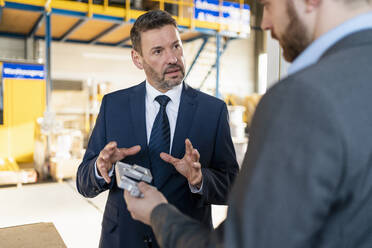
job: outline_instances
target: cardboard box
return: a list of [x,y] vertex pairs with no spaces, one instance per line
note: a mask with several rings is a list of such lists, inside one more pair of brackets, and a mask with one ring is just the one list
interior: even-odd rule
[[81,163],[81,159],[75,158],[71,158],[67,159],[57,158],[53,157],[51,160],[50,169],[50,173],[53,178],[54,179],[58,181],[59,181],[66,178],[72,178],[76,177],[77,172],[79,164]]
[[37,180],[37,174],[34,168],[29,168],[25,169],[24,169],[16,171],[12,170],[4,171],[0,171],[0,185],[25,184],[26,183],[35,183]]
[[24,225],[2,228],[0,228],[0,247],[15,248],[25,247],[30,248],[67,248],[63,241],[61,237],[53,224],[54,223],[37,223],[33,224]]

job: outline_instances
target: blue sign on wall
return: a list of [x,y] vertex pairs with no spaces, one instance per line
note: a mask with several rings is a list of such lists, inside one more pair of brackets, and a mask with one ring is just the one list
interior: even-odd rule
[[44,65],[24,64],[7,63],[3,63],[2,74],[3,78],[13,78],[34,79],[43,79],[45,78]]
[[210,22],[228,24],[229,26],[234,25],[243,25],[249,27],[250,17],[250,9],[249,5],[245,4],[241,7],[239,3],[233,2],[223,1],[221,5],[221,17],[220,14],[220,8],[219,4],[220,4],[218,0],[194,0],[195,9],[194,14],[194,18],[201,21],[206,21]]

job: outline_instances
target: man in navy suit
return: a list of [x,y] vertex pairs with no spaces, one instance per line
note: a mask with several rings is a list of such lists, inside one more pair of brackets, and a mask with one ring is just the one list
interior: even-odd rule
[[279,41],[286,61],[293,62],[288,72],[289,76],[279,82],[264,95],[257,108],[252,123],[248,148],[241,170],[229,197],[229,211],[223,227],[211,232],[196,221],[184,215],[171,205],[166,203],[164,196],[153,187],[141,182],[139,186],[144,198],[133,198],[125,191],[126,203],[133,217],[152,226],[159,244],[163,247],[181,248],[208,247],[245,248],[372,248],[372,138],[371,134],[372,120],[371,82],[372,34],[372,0],[261,0],[264,8],[261,28],[271,31],[271,35]]
[[100,247],[158,247],[150,227],[133,219],[128,211],[123,198],[123,191],[118,188],[115,180],[113,164],[118,160],[131,164],[136,164],[150,169],[153,176],[153,185],[165,195],[169,201],[185,214],[202,222],[206,227],[211,228],[211,204],[225,204],[230,187],[238,171],[238,167],[230,134],[227,108],[223,101],[195,90],[183,82],[185,69],[182,45],[175,21],[167,12],[157,10],[148,12],[137,19],[131,31],[132,49],[132,60],[139,69],[143,69],[147,80],[133,87],[108,94],[103,98],[101,108],[84,157],[77,174],[77,187],[79,192],[86,197],[93,197],[106,190],[110,190],[103,218]]

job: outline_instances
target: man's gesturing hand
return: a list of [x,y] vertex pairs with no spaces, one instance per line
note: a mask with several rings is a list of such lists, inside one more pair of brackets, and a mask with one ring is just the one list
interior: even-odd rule
[[113,164],[120,160],[124,159],[127,156],[134,155],[138,153],[140,151],[141,147],[138,145],[128,148],[118,148],[116,143],[117,142],[113,141],[109,143],[108,143],[100,153],[98,157],[96,162],[98,173],[103,177],[106,182],[106,183],[110,183],[111,179],[108,175],[108,173],[111,169]]
[[185,139],[185,154],[182,159],[178,159],[166,153],[161,153],[160,156],[163,160],[173,165],[177,171],[185,177],[191,185],[195,186],[198,188],[200,188],[202,182],[202,178],[201,165],[199,162],[200,155],[196,148],[194,149],[189,139]]
[[141,182],[137,185],[144,196],[143,198],[138,198],[131,196],[127,190],[124,191],[124,198],[126,202],[128,210],[131,214],[132,218],[140,221],[150,226],[150,219],[153,209],[157,206],[162,203],[167,203],[167,199],[163,195],[162,193],[158,191],[155,187],[149,185],[143,182]]

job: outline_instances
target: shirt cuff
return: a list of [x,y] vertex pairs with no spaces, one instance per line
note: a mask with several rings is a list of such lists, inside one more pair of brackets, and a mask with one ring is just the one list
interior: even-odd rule
[[[104,179],[103,177],[99,175],[97,168],[97,166],[96,161],[94,165],[95,167],[95,175],[97,179]],[[114,163],[111,169],[108,174],[109,177],[112,177],[114,169],[115,164]]]
[[194,193],[202,195],[203,183],[203,179],[201,185],[199,189],[195,186],[194,186],[189,183],[189,187],[191,192]]

